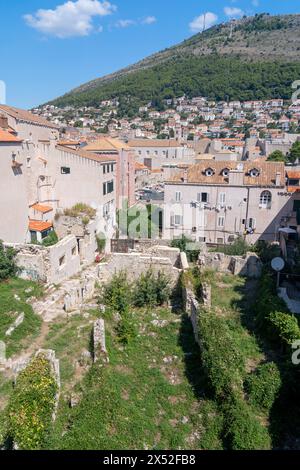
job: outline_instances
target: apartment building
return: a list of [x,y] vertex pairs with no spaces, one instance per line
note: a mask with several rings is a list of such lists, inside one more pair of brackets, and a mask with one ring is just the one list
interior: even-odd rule
[[116,204],[118,208],[121,208],[125,202],[131,207],[135,202],[135,157],[132,148],[127,145],[123,142],[121,140],[104,137],[88,144],[84,147],[84,151],[91,152],[100,156],[103,155],[111,155],[116,161]]
[[90,205],[97,210],[97,220],[96,227],[98,232],[103,232],[107,238],[111,238],[115,233],[116,225],[116,191],[117,161],[116,156],[108,153],[100,155],[59,145],[58,140],[59,136],[57,128],[47,121],[28,112],[1,105],[0,132],[0,150],[1,158],[0,167],[1,171],[0,176],[1,197],[0,206],[0,238],[7,242],[16,243],[21,243],[33,241],[42,241],[52,229],[55,214],[80,202]]
[[195,150],[190,146],[186,144],[182,144],[175,140],[151,139],[143,139],[139,140],[135,140],[129,141],[128,145],[135,151],[136,160],[146,166],[151,170],[160,170],[164,164],[176,163],[194,163],[195,155]]
[[295,205],[295,200],[300,201],[300,193],[289,191],[286,184],[286,175],[283,163],[258,161],[251,162],[234,162],[202,161],[186,169],[180,174],[175,174],[172,179],[165,184],[164,237],[168,239],[176,238],[185,235],[196,241],[201,242],[224,244],[230,243],[238,236],[244,236],[249,244],[254,243],[259,240],[274,241],[278,239],[278,231],[285,217],[292,213]]

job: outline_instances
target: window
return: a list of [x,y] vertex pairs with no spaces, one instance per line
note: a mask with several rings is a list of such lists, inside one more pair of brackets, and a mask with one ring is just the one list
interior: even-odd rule
[[219,196],[219,202],[221,205],[225,205],[226,201],[226,193],[220,193]]
[[258,169],[254,168],[250,170],[250,175],[251,177],[255,177],[255,178],[259,176],[260,175],[260,171]]
[[254,230],[256,229],[256,220],[255,218],[251,218],[249,219],[248,228]]
[[103,174],[106,174],[106,165],[104,165],[103,168]]
[[183,225],[183,216],[181,215],[172,215],[170,221],[170,225],[174,227],[175,226],[179,226]]
[[212,168],[209,168],[205,170],[205,175],[209,177],[213,176],[215,172],[214,171]]
[[107,183],[103,183],[103,195],[106,195],[107,193]]
[[113,192],[114,190],[114,183],[115,182],[111,181],[107,183],[107,194],[109,194]]
[[62,256],[59,260],[59,266],[62,267],[65,263],[65,256]]
[[209,194],[207,193],[198,193],[197,196],[197,201],[203,203],[208,203],[209,201]]
[[261,193],[260,200],[260,208],[265,209],[270,209],[272,205],[272,195],[270,191],[264,191]]
[[179,215],[175,215],[174,220],[176,226],[184,225],[183,224],[183,216]]
[[175,198],[176,202],[180,202],[182,199],[182,193],[180,192],[176,192]]
[[62,174],[66,175],[71,173],[71,172],[69,167],[61,167],[61,174]]
[[206,237],[199,237],[199,242],[201,243],[205,243],[206,241]]
[[111,164],[111,172],[115,171],[114,170],[114,164]]
[[27,168],[31,168],[31,158],[29,157],[27,157]]
[[223,169],[222,173],[223,177],[228,177],[229,175],[230,170],[228,168],[224,168],[226,169]]
[[225,219],[222,215],[221,217],[218,217],[218,226],[219,228],[223,228],[225,224]]

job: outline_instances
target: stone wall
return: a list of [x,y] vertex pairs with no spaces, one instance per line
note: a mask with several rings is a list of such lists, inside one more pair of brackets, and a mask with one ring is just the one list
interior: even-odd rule
[[198,264],[201,270],[206,268],[215,270],[222,273],[230,273],[234,275],[239,275],[244,276],[249,278],[253,278],[257,279],[261,277],[262,271],[262,264],[258,256],[254,253],[248,253],[244,256],[233,256],[222,253],[209,252],[207,253],[201,253],[198,260]]
[[[99,278],[105,282],[107,282],[116,274],[122,271],[126,271],[128,276],[129,281],[136,281],[139,277],[150,269],[152,269],[155,273],[162,272],[169,277],[173,285],[175,285],[182,270],[174,266],[173,261],[174,256],[172,254],[171,258],[144,254],[140,253],[135,253],[123,254],[115,253],[110,256],[108,263],[101,263],[99,266]],[[179,249],[177,254],[179,255]]]
[[17,264],[20,269],[20,277],[24,279],[53,284],[58,284],[78,274],[82,268],[87,266],[93,263],[95,259],[96,243],[95,234],[91,233],[90,235],[86,234],[84,238],[80,240],[78,245],[77,239],[75,235],[68,235],[56,244],[50,247],[46,247],[35,245],[24,244],[20,245],[12,244],[6,244],[6,246],[10,246],[14,248],[17,254],[16,259]]
[[192,324],[194,333],[194,336],[197,343],[200,344],[199,336],[198,323],[198,317],[200,310],[200,305],[191,287],[183,287],[182,292],[184,309],[188,315]]

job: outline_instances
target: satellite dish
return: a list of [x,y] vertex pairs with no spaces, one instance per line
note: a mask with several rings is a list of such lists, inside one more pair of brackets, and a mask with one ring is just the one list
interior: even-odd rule
[[285,261],[281,258],[279,257],[277,257],[273,259],[271,263],[272,269],[277,272],[278,272],[282,271],[285,265]]

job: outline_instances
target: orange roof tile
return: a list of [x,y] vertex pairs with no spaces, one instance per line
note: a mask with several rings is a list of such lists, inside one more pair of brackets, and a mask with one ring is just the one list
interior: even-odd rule
[[59,126],[58,126],[51,122],[39,116],[28,111],[16,108],[6,105],[0,104],[0,110],[4,112],[8,115],[18,120],[27,122],[55,129],[59,129]]
[[33,220],[29,220],[29,230],[32,231],[42,232],[50,229],[51,227],[52,229],[53,224],[49,222],[45,222]]
[[1,129],[0,130],[0,142],[19,143],[23,142],[22,141],[22,140],[16,137],[9,132],[5,130]]
[[[253,162],[247,161],[242,163],[243,167],[243,184],[247,186],[275,186],[276,178],[277,173],[280,174],[280,186],[285,186],[285,174],[284,163],[278,162],[268,162],[261,160]],[[187,171],[187,183],[196,184],[213,185],[211,184],[229,185],[229,179],[223,175],[223,169],[236,170],[238,166],[242,162],[225,161],[206,161],[204,160],[191,166]],[[183,183],[184,173],[180,173],[173,176],[169,183]],[[259,170],[259,176],[253,177],[250,175],[250,171],[255,168]],[[205,172],[208,168],[212,168],[215,173],[211,176],[206,176]]]
[[139,162],[135,162],[135,170],[148,170],[149,168],[145,165]]
[[49,212],[53,211],[53,208],[49,206],[46,206],[38,203],[31,206],[31,208],[35,210],[44,214]]
[[107,154],[98,154],[80,149],[81,150],[75,150],[69,147],[65,147],[60,145],[56,145],[56,148],[60,151],[68,153],[74,155],[101,163],[112,162],[116,162],[118,157],[119,156]]
[[293,179],[300,179],[300,172],[298,171],[287,171],[287,174],[288,178]]

